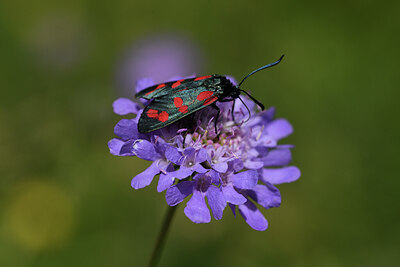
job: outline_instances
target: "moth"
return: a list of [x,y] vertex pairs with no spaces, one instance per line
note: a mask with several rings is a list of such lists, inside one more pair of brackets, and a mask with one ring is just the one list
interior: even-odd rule
[[[241,84],[250,76],[260,71],[276,65],[281,61],[284,56],[283,54],[277,61],[261,67],[253,71],[243,78],[237,87],[225,76],[217,74],[185,79],[158,84],[147,88],[141,91],[134,96],[137,98],[142,98],[150,101],[145,108],[139,119],[138,126],[139,133],[146,133],[160,129],[208,106],[213,107],[217,112],[215,123],[215,131],[217,134],[217,123],[220,111],[215,101],[224,102],[228,102],[233,101],[233,105],[238,98],[244,103],[240,96],[241,93],[245,93],[249,97],[264,111],[264,105],[245,91],[240,88]],[[233,115],[233,107],[232,108],[232,117]]]

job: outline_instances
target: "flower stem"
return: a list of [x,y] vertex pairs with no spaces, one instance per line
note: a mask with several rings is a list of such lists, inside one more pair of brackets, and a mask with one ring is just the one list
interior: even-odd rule
[[165,243],[166,238],[169,228],[171,222],[175,211],[177,207],[178,206],[168,206],[166,215],[165,215],[162,227],[158,235],[152,254],[149,262],[148,267],[156,267],[158,263],[160,257]]

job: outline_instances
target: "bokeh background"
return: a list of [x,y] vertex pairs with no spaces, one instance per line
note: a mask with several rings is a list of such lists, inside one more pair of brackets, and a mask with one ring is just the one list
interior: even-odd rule
[[131,178],[150,164],[137,158],[120,158],[109,155],[107,141],[113,137],[113,127],[120,118],[112,113],[112,102],[119,97],[132,97],[136,78],[147,76],[160,82],[175,75],[206,74],[230,74],[239,79],[255,68],[274,61],[284,52],[287,56],[279,66],[254,76],[243,85],[267,106],[276,106],[278,117],[289,118],[296,131],[282,143],[294,143],[293,164],[300,167],[303,176],[296,183],[280,185],[283,201],[281,207],[263,212],[271,224],[266,232],[253,231],[239,216],[236,220],[227,208],[223,220],[197,226],[184,216],[182,207],[177,210],[160,266],[398,266],[400,262],[400,223],[399,130],[400,2],[396,1],[219,1],[101,1],[85,0],[59,1],[39,0],[35,1],[7,0],[0,3],[0,266],[145,266],[166,210],[164,195],[157,193],[154,185],[137,191],[130,187]]

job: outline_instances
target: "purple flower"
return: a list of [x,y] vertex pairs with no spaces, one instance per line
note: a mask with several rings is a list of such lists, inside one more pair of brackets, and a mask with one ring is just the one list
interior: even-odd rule
[[[142,188],[150,184],[156,175],[159,175],[157,190],[161,192],[166,190],[166,201],[171,207],[181,203],[185,198],[189,199],[184,210],[185,215],[195,223],[206,223],[211,221],[209,206],[216,221],[221,219],[226,206],[229,206],[234,214],[238,212],[253,229],[261,231],[268,229],[268,222],[258,207],[266,209],[280,206],[281,196],[275,185],[296,181],[300,176],[300,170],[294,166],[288,166],[291,160],[291,145],[278,144],[280,140],[294,132],[291,124],[285,119],[274,119],[275,108],[256,113],[256,105],[246,97],[242,97],[251,111],[251,115],[240,101],[236,103],[234,113],[236,121],[232,121],[231,110],[232,102],[217,103],[221,111],[217,125],[219,136],[215,134],[214,123],[216,113],[213,108],[207,107],[197,112],[190,118],[186,117],[162,129],[146,134],[138,133],[137,123],[142,111],[141,106],[128,99],[119,99],[114,102],[114,112],[120,115],[137,114],[134,119],[123,119],[117,123],[114,132],[118,137],[109,141],[110,152],[114,155],[123,156],[135,156],[153,162],[145,171],[132,178],[132,186],[136,189]],[[139,91],[154,84],[149,79],[138,81],[136,90]]]

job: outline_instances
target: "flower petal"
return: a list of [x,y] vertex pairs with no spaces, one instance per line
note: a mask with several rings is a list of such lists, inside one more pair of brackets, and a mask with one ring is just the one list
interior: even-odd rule
[[222,192],[221,189],[213,185],[211,185],[208,189],[206,193],[207,199],[208,199],[208,203],[212,211],[213,215],[216,220],[218,220],[222,219],[224,209],[226,206],[226,201]]
[[167,189],[165,197],[166,197],[167,204],[170,206],[174,206],[182,202],[185,198],[191,194],[192,194],[193,190],[194,182],[192,181],[182,181],[176,185],[171,187]]
[[177,150],[177,148],[173,147],[168,145],[165,151],[165,157],[170,161],[174,163],[174,164],[181,165],[183,160],[183,156],[182,153]]
[[172,163],[162,158],[157,160],[157,165],[160,170],[163,174],[167,174],[165,173],[170,172],[174,171],[174,168]]
[[281,196],[279,190],[271,184],[268,183],[267,185],[263,185],[259,184],[253,189],[251,190],[247,190],[246,193],[255,201],[266,209],[268,209],[274,207],[279,207],[281,203]]
[[131,185],[134,189],[139,189],[148,186],[152,181],[155,175],[159,174],[160,172],[159,168],[157,167],[157,163],[155,162],[153,162],[146,170],[139,174],[135,176],[132,180]]
[[222,191],[227,202],[237,205],[245,203],[247,200],[244,196],[236,191],[232,185],[221,186]]
[[134,140],[131,139],[131,140],[126,141],[121,148],[120,152],[120,156],[135,156],[135,154],[133,152],[133,146]]
[[138,105],[129,99],[125,98],[120,98],[115,101],[114,100],[113,107],[114,113],[118,114],[119,115],[126,115],[132,113],[136,114],[138,110],[139,109],[140,109]]
[[186,178],[192,174],[193,172],[194,171],[189,168],[187,168],[183,166],[182,166],[177,170],[172,172],[168,172],[168,173],[164,175],[166,175],[170,177],[179,179],[180,180]]
[[143,90],[144,89],[152,86],[155,85],[154,81],[152,79],[148,78],[141,78],[143,79],[138,79],[136,83],[136,93],[137,93]]
[[264,167],[281,166],[283,166],[289,164],[291,160],[291,153],[290,149],[273,149],[275,150],[270,150],[266,156],[262,158],[263,164],[264,162]]
[[193,147],[188,147],[184,150],[183,154],[184,152],[185,157],[189,160],[194,160],[195,155],[196,151]]
[[165,175],[161,173],[160,176],[159,181],[157,187],[157,192],[162,192],[167,189],[171,187],[171,185],[173,185],[175,179],[169,176]]
[[241,189],[251,189],[255,187],[258,181],[258,179],[259,175],[257,171],[253,170],[250,170],[238,173],[237,173],[231,176],[230,177],[231,180],[234,186]]
[[119,121],[114,128],[114,133],[118,136],[122,138],[124,140],[133,139],[137,139],[139,135],[137,127],[137,122],[136,124],[135,119],[123,119]]
[[197,172],[200,173],[206,173],[208,170],[204,168],[201,164],[194,164],[196,165],[192,166],[192,170]]
[[209,210],[207,206],[203,195],[199,191],[195,190],[194,189],[192,198],[188,201],[187,205],[184,210],[185,215],[191,220],[196,223],[207,223],[211,221],[211,218]]
[[114,155],[120,156],[120,152],[121,148],[124,144],[125,142],[119,139],[115,138],[113,138],[108,142],[108,146],[111,154]]
[[214,184],[219,185],[221,182],[221,177],[218,172],[214,171],[215,170],[211,170],[207,173],[210,178],[210,182]]
[[141,140],[136,140],[136,141],[133,145],[133,153],[140,158],[145,160],[152,161],[156,160],[161,158],[161,156],[156,150],[153,144],[150,142],[146,140],[140,139]]
[[287,166],[289,167],[285,167],[277,169],[270,169],[264,168],[262,174],[261,180],[264,182],[268,182],[272,184],[290,183],[291,182],[295,181],[300,177],[301,173],[299,169],[295,166]]
[[201,163],[207,160],[208,158],[208,154],[206,149],[201,148],[201,149],[198,150],[196,157],[196,163]]
[[[244,167],[243,161],[240,159],[235,159],[229,162],[230,165],[233,165],[232,169],[236,172],[237,172],[241,171]],[[231,167],[227,168],[230,169],[230,168]]]
[[277,143],[277,139],[273,136],[271,135],[267,135],[263,134],[265,135],[259,139],[258,144],[263,146],[267,148],[276,147]]
[[262,112],[260,114],[265,122],[266,123],[268,123],[273,120],[273,119],[275,115],[275,107],[270,107],[269,109]]
[[248,169],[254,170],[262,168],[264,165],[265,164],[261,161],[251,160],[249,159],[244,162],[244,167]]
[[279,140],[289,135],[293,132],[293,128],[291,124],[285,119],[284,119],[280,118],[282,119],[277,119],[273,121],[266,126],[266,131],[268,134],[269,135],[273,137],[277,140]]
[[228,163],[226,162],[220,162],[222,163],[217,163],[212,165],[212,168],[217,171],[221,173],[226,173],[228,169]]
[[258,231],[263,231],[267,229],[268,227],[268,222],[263,215],[252,202],[248,200],[246,203],[238,206],[239,210],[240,213],[248,225],[254,229]]
[[[165,171],[160,168],[160,165],[164,165],[165,161],[159,160],[158,161],[158,166],[161,172],[157,187],[157,191],[160,192],[161,192],[167,189],[172,186],[175,181],[175,178],[172,177],[163,172],[164,171]],[[171,172],[175,170],[174,169],[172,162],[171,164],[170,162],[166,169],[166,171]]]

